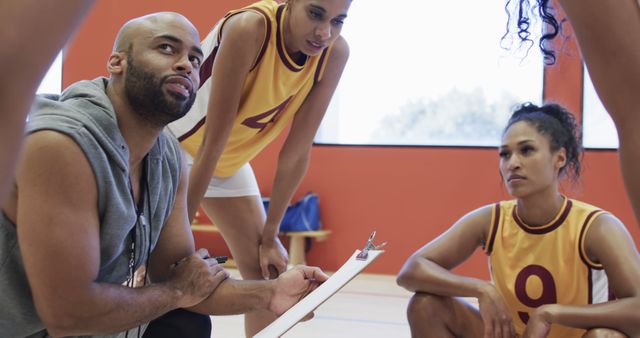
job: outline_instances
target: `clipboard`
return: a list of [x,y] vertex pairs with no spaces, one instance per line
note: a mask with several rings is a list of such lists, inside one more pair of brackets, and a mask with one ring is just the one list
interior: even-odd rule
[[385,251],[380,249],[387,243],[385,242],[376,246],[373,242],[376,232],[374,231],[370,236],[363,250],[356,250],[352,255],[331,277],[312,292],[298,302],[268,326],[255,335],[254,338],[273,338],[282,336],[309,313],[313,311],[343,287]]

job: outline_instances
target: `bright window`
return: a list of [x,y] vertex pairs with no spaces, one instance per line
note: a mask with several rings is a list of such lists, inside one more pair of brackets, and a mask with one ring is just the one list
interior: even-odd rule
[[38,94],[45,93],[60,94],[62,85],[62,52],[57,56],[41,83],[37,91]]
[[614,124],[596,93],[588,72],[584,66],[583,101],[583,146],[586,148],[601,148],[618,149],[618,141],[617,132]]
[[[539,104],[542,98],[543,78],[543,62],[537,45],[519,45],[519,40],[501,41],[507,20],[503,2],[470,0],[446,1],[396,0],[391,7],[387,0],[353,1],[342,33],[350,46],[350,58],[339,85],[315,141],[328,144],[435,145],[496,146],[500,139],[500,134],[514,105],[527,101]],[[537,40],[540,24],[536,23],[531,29],[533,41]]]

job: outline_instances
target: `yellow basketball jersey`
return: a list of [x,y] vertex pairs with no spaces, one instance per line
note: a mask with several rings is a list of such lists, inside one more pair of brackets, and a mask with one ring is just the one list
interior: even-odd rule
[[262,48],[254,65],[244,82],[238,111],[228,140],[215,171],[215,176],[231,176],[243,165],[251,160],[283,130],[303,103],[314,84],[321,79],[326,61],[332,47],[331,45],[318,56],[307,56],[304,60],[295,62],[286,50],[283,38],[283,23],[287,13],[285,4],[279,4],[272,0],[264,0],[238,10],[229,12],[214,28],[204,40],[202,46],[206,58],[201,68],[201,85],[193,106],[186,116],[168,126],[186,151],[195,157],[204,135],[204,127],[211,86],[211,70],[224,29],[225,22],[231,17],[242,12],[251,11],[260,14],[263,18],[266,32]]
[[[517,333],[522,334],[531,313],[541,305],[555,303],[560,304],[583,305],[603,302],[609,300],[608,283],[607,278],[602,266],[590,260],[585,251],[585,235],[594,219],[605,212],[595,207],[582,202],[566,198],[561,211],[550,223],[539,227],[531,227],[524,223],[517,215],[515,200],[494,204],[491,229],[484,249],[490,257],[490,266],[492,281],[504,298],[512,313]],[[581,337],[585,331],[557,325],[553,325],[549,337],[554,338]]]

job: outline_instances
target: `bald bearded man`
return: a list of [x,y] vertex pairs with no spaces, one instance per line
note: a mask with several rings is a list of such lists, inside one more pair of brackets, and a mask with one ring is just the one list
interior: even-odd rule
[[[148,322],[170,311],[183,308],[206,314],[236,314],[265,308],[279,315],[328,277],[317,268],[301,267],[289,271],[274,281],[240,281],[231,279],[218,263],[203,249],[196,252],[186,213],[186,191],[188,178],[177,141],[163,132],[164,126],[188,112],[200,82],[198,72],[202,59],[198,32],[187,19],[176,13],[158,13],[128,21],[120,31],[107,64],[110,77],[74,83],[58,97],[38,97],[28,127],[23,158],[16,173],[17,189],[9,197],[0,216],[0,333],[10,337],[31,337],[97,335],[124,336],[144,331]],[[146,264],[149,283],[133,289],[133,271]],[[177,331],[171,336],[192,337],[196,334]],[[209,328],[204,328],[197,335],[210,337]],[[189,328],[193,322],[182,325]]]

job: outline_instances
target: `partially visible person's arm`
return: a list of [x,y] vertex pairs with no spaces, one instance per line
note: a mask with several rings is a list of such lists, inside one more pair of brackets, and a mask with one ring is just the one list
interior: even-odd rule
[[286,270],[287,262],[286,252],[277,238],[280,223],[294,193],[304,176],[307,170],[313,140],[322,120],[339,81],[349,56],[349,48],[347,43],[342,37],[338,37],[334,43],[322,79],[316,83],[295,115],[290,131],[279,155],[275,179],[265,226],[262,235],[260,250],[260,264],[264,278],[269,278],[269,265],[274,265],[280,274]]
[[598,217],[587,232],[585,245],[587,253],[591,259],[602,264],[605,268],[610,286],[618,300],[598,304],[577,306],[554,304],[544,305],[536,309],[529,321],[524,337],[546,337],[544,333],[551,324],[556,324],[583,329],[602,328],[615,329],[631,337],[640,337],[640,314],[638,310],[640,306],[640,256],[630,235],[619,220],[611,215],[605,214]]
[[458,275],[449,271],[466,260],[487,238],[492,217],[492,206],[485,206],[466,215],[457,222],[447,231],[417,251],[406,261],[397,278],[398,284],[409,291],[426,293],[448,297],[473,297],[478,298],[481,314],[485,328],[485,337],[502,336],[502,332],[507,336],[512,336],[515,332],[511,316],[503,299],[493,284],[487,281]]
[[95,0],[7,0],[0,2],[0,40],[2,44],[0,51],[0,72],[5,80],[0,83],[0,205],[4,201],[8,188],[14,177],[14,172],[24,133],[25,119],[39,84],[53,60],[69,37],[93,4]]
[[622,125],[626,121],[638,121],[637,114],[640,110],[640,99],[637,94],[637,90],[640,86],[640,26],[640,6],[636,0],[601,1],[597,0],[559,0],[560,4],[566,13],[573,28],[584,59],[597,92],[611,116]]
[[165,282],[134,289],[119,285],[95,282],[100,266],[100,241],[96,178],[83,152],[71,138],[53,131],[39,131],[27,137],[23,159],[20,163],[17,176],[18,194],[17,230],[20,250],[38,314],[52,336],[99,335],[119,332],[149,321],[172,309],[197,304],[209,294],[212,288],[200,288],[214,282],[208,264],[196,254],[175,268],[172,279]]
[[637,92],[640,87],[640,28],[640,6],[636,0],[603,1],[599,0],[559,0],[574,30],[585,62],[596,90],[606,109],[615,123],[618,132],[621,167],[626,189],[636,216],[636,220],[640,221],[640,176],[636,174],[640,171],[640,133],[637,133],[637,127],[640,123],[640,97]]
[[250,11],[232,16],[225,24],[221,40],[212,69],[212,84],[207,111],[204,138],[196,156],[190,173],[188,195],[188,218],[192,221],[205,193],[218,161],[222,154],[239,109],[242,88],[246,78],[257,57],[265,35],[264,18],[260,15]]

